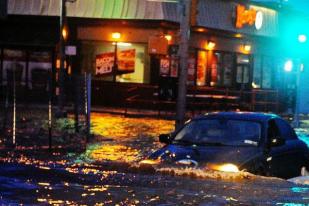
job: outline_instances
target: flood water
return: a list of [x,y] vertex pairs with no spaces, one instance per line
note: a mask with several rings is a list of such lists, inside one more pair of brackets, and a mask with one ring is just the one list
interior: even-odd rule
[[101,114],[92,114],[93,124],[92,132],[96,134],[94,142],[88,145],[86,151],[81,154],[68,153],[64,160],[61,154],[55,153],[52,162],[36,156],[31,158],[23,156],[11,158],[7,157],[1,159],[0,168],[0,205],[129,205],[204,205],[271,205],[304,206],[309,205],[309,185],[297,185],[282,179],[256,176],[245,172],[233,173],[214,172],[201,168],[184,170],[172,167],[145,167],[137,163],[156,149],[162,146],[157,140],[157,134],[170,132],[174,128],[173,121],[142,118],[127,118],[120,116]]

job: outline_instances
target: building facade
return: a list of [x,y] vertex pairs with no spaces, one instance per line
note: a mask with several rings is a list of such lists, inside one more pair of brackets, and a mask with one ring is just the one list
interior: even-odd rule
[[[177,80],[179,72],[178,46],[179,42],[179,11],[178,4],[143,0],[128,0],[120,1],[112,0],[90,1],[78,0],[73,3],[66,2],[67,11],[66,28],[68,32],[67,46],[73,50],[72,54],[68,51],[66,61],[67,74],[90,72],[93,77],[93,103],[106,106],[128,106],[131,99],[134,105],[150,98],[166,101],[174,101],[177,94]],[[286,106],[279,101],[285,98],[282,85],[285,77],[282,71],[285,59],[278,46],[279,28],[279,15],[277,10],[250,4],[246,1],[201,0],[192,1],[188,67],[188,95],[204,95],[205,99],[192,100],[201,104],[205,101],[205,109],[212,108],[209,102],[221,101],[225,98],[237,99],[235,108],[245,105],[244,109],[268,111],[276,111],[285,110]],[[2,88],[6,88],[11,77],[10,72],[13,67],[17,69],[21,87],[30,92],[36,89],[45,91],[47,76],[51,74],[53,81],[57,82],[58,65],[59,17],[60,10],[58,1],[54,0],[44,1],[26,1],[8,0],[8,16],[1,21],[1,27],[5,29],[0,34],[1,61],[0,68]],[[145,101],[145,107],[150,106],[149,102]],[[113,34],[117,34],[118,38],[113,38]]]

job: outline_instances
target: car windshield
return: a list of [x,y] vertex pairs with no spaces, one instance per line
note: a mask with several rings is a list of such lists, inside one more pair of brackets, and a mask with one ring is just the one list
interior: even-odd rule
[[223,145],[242,146],[246,146],[250,145],[257,146],[261,136],[261,124],[257,122],[241,120],[204,119],[202,120],[196,120],[192,121],[184,126],[176,135],[172,143],[179,144],[185,144],[208,145]]

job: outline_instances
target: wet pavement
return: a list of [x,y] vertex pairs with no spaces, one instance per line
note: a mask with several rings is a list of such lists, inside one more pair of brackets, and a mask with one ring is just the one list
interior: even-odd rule
[[[124,116],[94,113],[92,117],[92,130],[94,137],[92,143],[88,144],[85,152],[73,152],[54,151],[52,157],[47,155],[28,155],[23,151],[32,150],[26,147],[18,147],[14,150],[2,155],[0,166],[0,205],[15,205],[19,204],[28,205],[162,205],[268,205],[305,206],[309,205],[309,185],[297,185],[282,179],[261,177],[244,172],[230,174],[211,171],[202,168],[184,170],[171,167],[159,167],[151,168],[142,166],[137,163],[156,149],[162,146],[157,140],[158,134],[171,132],[174,127],[174,121],[150,118],[128,118]],[[309,143],[306,129],[298,130],[302,138]],[[23,150],[19,154],[16,150]]]

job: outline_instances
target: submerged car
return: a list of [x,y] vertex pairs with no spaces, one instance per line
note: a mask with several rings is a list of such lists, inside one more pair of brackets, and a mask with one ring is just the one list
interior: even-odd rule
[[186,123],[182,128],[170,134],[161,134],[159,137],[160,142],[165,143],[164,147],[151,154],[148,159],[150,161],[164,163],[171,163],[181,165],[197,167],[215,165],[225,171],[239,171],[244,170],[255,174],[285,178],[289,178],[299,176],[303,167],[309,168],[309,150],[307,146],[303,141],[299,140],[292,127],[284,120],[280,117],[274,114],[239,112],[220,112],[218,113],[210,113],[194,118]]

